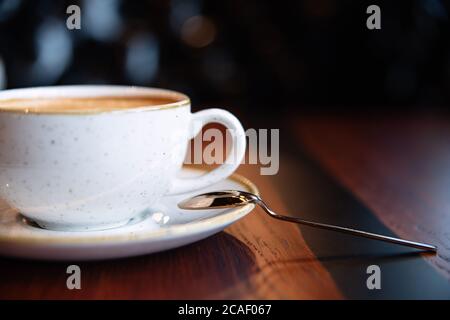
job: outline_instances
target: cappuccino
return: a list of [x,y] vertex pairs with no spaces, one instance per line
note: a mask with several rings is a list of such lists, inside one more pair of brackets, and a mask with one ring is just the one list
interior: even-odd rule
[[166,95],[154,96],[108,96],[88,97],[66,98],[46,98],[24,99],[12,99],[0,100],[0,111],[23,111],[39,113],[48,113],[56,112],[60,113],[85,112],[91,112],[123,109],[145,107],[158,107],[178,102],[180,99]]

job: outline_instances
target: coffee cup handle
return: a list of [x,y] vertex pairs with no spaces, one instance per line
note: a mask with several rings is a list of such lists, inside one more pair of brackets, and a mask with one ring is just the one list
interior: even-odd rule
[[207,123],[218,123],[223,125],[230,130],[232,141],[232,145],[224,163],[213,170],[199,177],[191,178],[177,178],[172,182],[172,186],[169,192],[169,195],[179,194],[199,190],[229,177],[237,168],[240,164],[244,156],[246,147],[246,138],[244,130],[240,122],[234,115],[227,111],[222,109],[207,109],[192,114],[191,125],[191,134],[190,138],[194,138]]

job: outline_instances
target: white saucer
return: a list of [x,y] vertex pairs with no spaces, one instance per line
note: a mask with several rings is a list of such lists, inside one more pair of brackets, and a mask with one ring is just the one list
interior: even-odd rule
[[[192,195],[215,190],[234,189],[258,193],[257,188],[248,180],[239,175],[235,174],[229,178],[206,189],[199,191],[176,196],[165,197],[155,212],[149,213],[145,216],[136,219],[123,227],[108,230],[84,232],[69,232],[45,230],[28,224],[17,212],[11,209],[4,203],[0,201],[0,254],[14,257],[49,260],[95,260],[128,257],[152,253],[182,246],[200,240],[217,233],[246,215],[255,207],[251,204],[231,209],[190,211],[182,210],[177,207],[178,202]],[[182,176],[190,177],[204,173],[198,170],[183,168]]]

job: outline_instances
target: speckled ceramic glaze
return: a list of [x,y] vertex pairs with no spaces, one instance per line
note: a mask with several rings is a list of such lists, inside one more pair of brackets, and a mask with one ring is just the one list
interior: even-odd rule
[[[63,86],[57,87],[7,90],[0,93],[0,99],[52,97],[83,97],[166,94],[178,98],[177,102],[169,105],[111,110],[97,110],[83,113],[57,112],[14,111],[0,110],[0,197],[26,217],[49,229],[77,231],[107,229],[125,224],[133,217],[152,209],[164,195],[180,193],[200,189],[224,179],[234,171],[242,159],[245,149],[245,134],[238,120],[225,110],[209,109],[191,115],[189,99],[181,93],[159,89],[113,86]],[[233,144],[237,162],[229,162],[197,179],[182,179],[176,177],[185,156],[188,141],[208,122],[222,123],[234,132]]]
[[[26,223],[16,211],[8,207],[4,202],[0,200],[0,255],[34,259],[75,261],[120,258],[153,253],[186,245],[205,238],[218,232],[245,216],[254,208],[254,203],[234,208],[190,211],[177,208],[177,203],[197,193],[196,192],[162,197],[158,204],[155,212],[135,217],[124,227],[87,232],[46,230]],[[197,192],[203,192],[230,189],[246,191],[258,194],[258,190],[251,181],[241,176],[234,174],[232,176]],[[180,172],[180,177],[189,178],[197,178],[205,172],[184,168]]]

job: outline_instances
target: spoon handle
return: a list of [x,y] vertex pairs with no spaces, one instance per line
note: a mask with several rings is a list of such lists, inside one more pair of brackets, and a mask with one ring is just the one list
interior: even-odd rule
[[280,220],[292,222],[313,227],[334,231],[353,235],[383,241],[406,246],[411,247],[422,250],[435,252],[437,251],[437,247],[433,245],[397,238],[373,233],[355,229],[333,225],[326,224],[304,220],[299,218],[290,217],[277,214],[270,209],[263,203],[261,203],[266,212],[272,217]]

